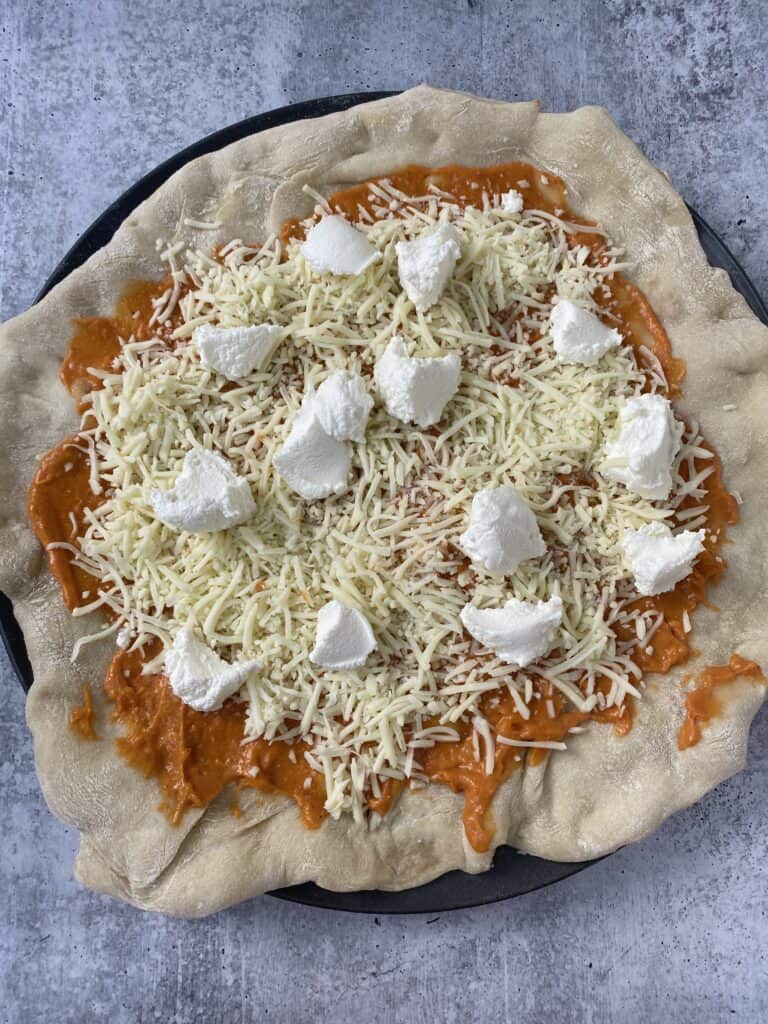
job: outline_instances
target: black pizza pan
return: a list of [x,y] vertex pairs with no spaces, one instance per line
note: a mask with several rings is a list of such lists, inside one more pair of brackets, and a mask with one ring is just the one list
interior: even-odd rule
[[[521,854],[508,847],[497,849],[492,869],[476,876],[455,870],[423,886],[399,892],[367,891],[340,894],[308,883],[274,891],[269,895],[297,903],[337,910],[376,914],[437,913],[493,903],[536,890],[577,873],[596,861],[563,864]],[[345,110],[359,104],[391,96],[393,92],[364,92],[320,98],[289,105],[242,120],[202,139],[163,162],[121,195],[79,238],[48,278],[35,301],[39,301],[56,285],[109,241],[125,219],[172,175],[190,161],[253,134],[285,124]],[[723,268],[756,315],[768,325],[768,310],[750,279],[718,235],[694,209],[690,210],[704,250],[712,266]],[[0,635],[14,671],[26,691],[32,686],[33,676],[24,641],[8,598],[0,593]]]

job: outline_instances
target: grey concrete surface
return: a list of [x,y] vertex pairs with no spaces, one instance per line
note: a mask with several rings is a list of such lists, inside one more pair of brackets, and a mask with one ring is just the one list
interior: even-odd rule
[[[116,0],[30,3],[0,0],[0,320],[25,309],[55,263],[92,219],[126,187],[163,158],[214,129],[270,107],[323,94],[402,87],[424,80],[506,99],[540,97],[546,109],[568,109],[586,102],[603,103],[726,239],[764,295],[768,292],[766,168],[768,164],[768,15],[763,0],[688,2],[555,2],[340,0],[334,3]],[[49,815],[36,784],[21,692],[3,660],[0,720],[0,1019],[8,1022],[283,1021],[393,1021],[674,1022],[764,1021],[768,1016],[766,863],[768,854],[765,789],[768,778],[768,715],[753,727],[749,769],[643,842],[550,889],[495,907],[433,917],[365,919],[290,906],[266,897],[206,921],[182,922],[143,915],[81,889],[70,876],[76,837]]]

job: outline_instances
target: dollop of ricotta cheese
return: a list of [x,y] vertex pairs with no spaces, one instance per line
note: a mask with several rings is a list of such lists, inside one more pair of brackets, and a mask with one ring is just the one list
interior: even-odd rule
[[694,561],[704,549],[705,530],[683,531],[675,535],[666,524],[656,522],[647,524],[636,530],[625,530],[622,540],[622,547],[634,573],[636,590],[643,596],[652,596],[672,590],[676,584],[691,574]]
[[306,500],[315,500],[342,493],[346,490],[351,461],[351,447],[327,433],[320,418],[316,405],[317,393],[309,391],[305,396],[290,433],[282,446],[273,458],[273,465],[292,490]]
[[472,561],[491,572],[506,574],[513,573],[521,562],[544,554],[546,548],[535,516],[516,489],[506,484],[498,487],[483,489],[474,496],[471,507],[469,527],[459,538],[459,544]]
[[324,217],[308,231],[305,242],[301,246],[303,254],[313,270],[344,276],[358,275],[379,259],[380,254],[364,235],[340,215],[329,215]]
[[506,212],[515,213],[519,213],[523,210],[524,204],[523,197],[519,191],[513,189],[506,192],[501,195],[501,209]]
[[472,604],[465,605],[460,614],[461,621],[472,637],[491,650],[504,662],[522,669],[550,651],[556,633],[561,623],[563,604],[560,597],[554,596],[547,601],[534,603],[512,599],[499,609],[478,609]]
[[324,605],[318,612],[316,638],[315,645],[309,656],[311,661],[318,666],[334,670],[347,670],[361,667],[371,652],[376,649],[377,643],[372,629],[366,617],[356,609],[349,607],[334,599]]
[[237,474],[226,459],[217,453],[201,448],[194,448],[185,454],[180,474],[172,487],[166,491],[151,489],[148,494],[148,502],[159,519],[169,526],[192,533],[210,533],[241,524],[252,518],[255,512],[255,504],[248,481]]
[[456,353],[434,358],[417,358],[409,356],[403,338],[394,335],[385,351],[375,364],[374,373],[375,382],[389,415],[406,423],[416,423],[421,429],[433,425],[441,418],[444,408],[458,389],[461,367],[460,357]]
[[202,641],[196,637],[191,629],[185,627],[177,633],[170,649],[165,650],[165,668],[172,690],[184,703],[201,712],[209,712],[220,708],[224,701],[236,693],[252,673],[262,668],[258,661],[250,660],[234,663],[227,663]]
[[624,484],[630,491],[650,500],[666,499],[672,488],[671,467],[679,449],[684,425],[675,419],[670,402],[658,394],[645,394],[628,399],[619,412],[619,436],[606,444],[602,472],[608,478]]
[[586,365],[595,365],[603,355],[620,344],[623,336],[617,330],[606,326],[596,315],[567,299],[561,298],[554,306],[550,315],[550,330],[555,351],[563,362]]
[[342,370],[334,372],[322,382],[314,396],[313,402],[319,421],[327,434],[338,441],[350,440],[360,442],[365,441],[365,430],[369,414],[374,404],[360,375]]
[[240,380],[255,371],[262,370],[269,362],[282,338],[283,330],[280,326],[266,324],[243,327],[224,328],[206,324],[194,329],[192,341],[200,356],[201,362],[231,380]]
[[396,243],[396,250],[400,283],[418,312],[424,312],[439,299],[461,254],[461,236],[457,228],[450,224],[440,224],[435,230],[410,241]]

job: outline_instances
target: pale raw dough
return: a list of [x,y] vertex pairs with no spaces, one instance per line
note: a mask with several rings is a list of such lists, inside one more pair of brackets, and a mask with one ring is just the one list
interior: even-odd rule
[[[394,98],[258,134],[186,166],[129,217],[111,242],[31,310],[2,327],[0,334],[0,413],[2,417],[0,586],[14,601],[36,676],[26,705],[41,783],[52,811],[82,833],[76,872],[85,884],[143,907],[178,915],[203,915],[271,888],[312,880],[329,889],[401,889],[421,884],[455,867],[476,873],[489,867],[493,854],[477,855],[466,842],[461,824],[462,798],[439,786],[405,795],[377,831],[368,832],[348,818],[305,831],[292,801],[244,794],[242,819],[229,815],[230,793],[173,828],[157,810],[158,786],[127,767],[114,752],[108,708],[98,684],[115,649],[112,638],[88,650],[75,668],[69,662],[73,639],[94,627],[68,615],[25,515],[25,498],[38,456],[78,427],[75,410],[57,378],[74,317],[109,313],[127,281],[161,275],[154,240],[192,237],[206,248],[235,237],[258,241],[289,217],[311,213],[313,202],[300,189],[306,181],[324,194],[410,163],[484,165],[522,159],[565,178],[575,210],[601,223],[635,263],[630,276],[645,291],[689,369],[681,411],[696,418],[723,458],[728,486],[744,495],[743,518],[725,552],[731,569],[715,594],[721,613],[700,608],[694,620],[698,662],[651,682],[630,735],[619,740],[608,727],[593,725],[543,766],[514,774],[495,798],[496,840],[547,858],[567,861],[596,857],[649,833],[669,814],[691,803],[744,765],[750,721],[765,697],[765,687],[741,681],[727,689],[725,713],[706,727],[701,743],[681,753],[675,741],[683,715],[682,677],[706,664],[727,661],[733,649],[768,666],[765,504],[768,493],[767,408],[768,336],[723,272],[709,268],[683,200],[602,110],[591,106],[566,115],[541,114],[537,103],[506,104],[421,86]],[[68,710],[80,702],[83,679],[94,685],[101,742],[83,743],[67,727]],[[182,225],[186,217],[222,223],[220,232],[193,232]]]

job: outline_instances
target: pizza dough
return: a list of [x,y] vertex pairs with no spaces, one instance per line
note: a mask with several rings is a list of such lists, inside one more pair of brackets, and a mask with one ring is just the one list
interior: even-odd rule
[[[118,294],[131,280],[163,276],[154,240],[185,237],[207,248],[235,237],[260,239],[288,218],[310,214],[314,201],[301,191],[305,183],[326,194],[410,163],[486,165],[521,159],[564,178],[574,210],[599,222],[634,264],[628,276],[645,292],[689,369],[679,412],[697,420],[722,457],[726,484],[743,496],[742,518],[725,550],[730,568],[715,594],[721,612],[701,607],[693,619],[698,658],[662,677],[647,677],[648,688],[627,738],[596,724],[570,741],[568,754],[516,772],[499,790],[492,806],[497,826],[495,840],[543,857],[564,861],[594,858],[648,834],[668,816],[744,766],[750,721],[765,698],[767,686],[741,680],[722,691],[723,714],[706,725],[701,742],[680,753],[676,736],[684,714],[683,680],[704,665],[726,661],[733,651],[768,665],[766,546],[761,503],[768,498],[768,417],[764,397],[768,358],[768,334],[721,271],[708,266],[684,202],[601,108],[587,107],[570,114],[541,114],[537,103],[505,104],[422,86],[392,98],[255,135],[185,166],[130,216],[110,243],[35,306],[0,329],[0,487],[5,499],[0,531],[0,586],[13,600],[36,677],[26,705],[40,779],[51,810],[82,833],[76,873],[85,884],[144,908],[186,916],[204,915],[272,888],[312,880],[331,890],[400,889],[418,885],[456,867],[475,873],[489,868],[493,853],[478,854],[466,843],[461,822],[463,798],[438,785],[406,793],[374,832],[346,818],[304,830],[293,802],[245,790],[240,796],[243,817],[232,817],[227,793],[174,828],[157,809],[157,784],[139,775],[115,754],[108,707],[99,685],[114,650],[113,638],[87,648],[76,666],[70,664],[71,643],[93,627],[69,615],[25,514],[26,494],[40,455],[78,427],[78,416],[57,378],[74,317],[111,314]],[[83,743],[67,726],[68,711],[80,702],[82,681],[93,682],[101,742]],[[183,224],[186,219],[221,222],[220,231],[200,233]]]

